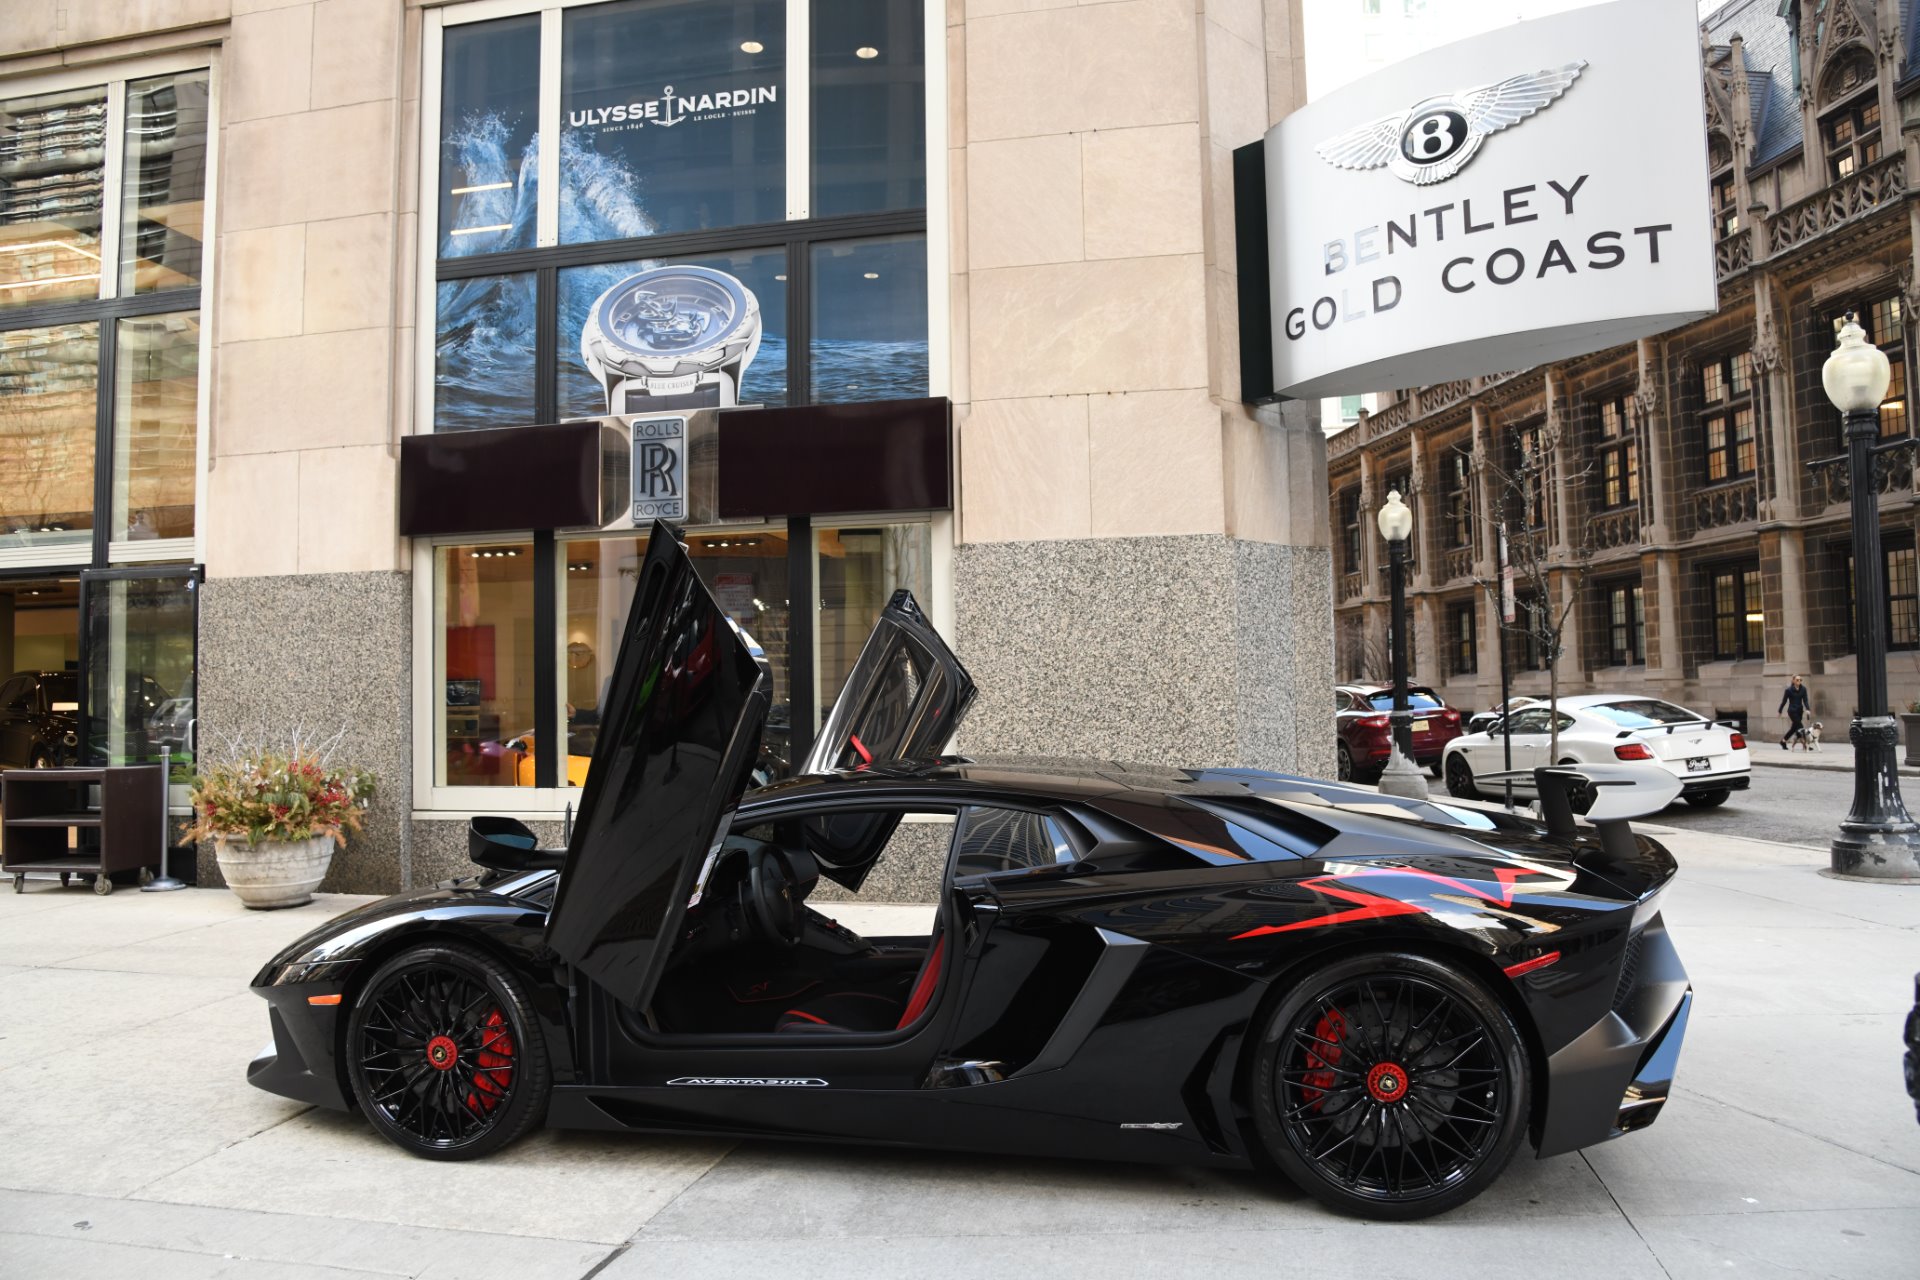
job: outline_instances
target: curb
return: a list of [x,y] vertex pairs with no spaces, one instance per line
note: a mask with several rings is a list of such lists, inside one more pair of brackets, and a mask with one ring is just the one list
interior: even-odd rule
[[[1851,774],[1855,771],[1853,765],[1836,763],[1830,764],[1791,763],[1770,760],[1750,752],[1751,766],[1796,771],[1826,772]],[[1920,777],[1920,768],[1903,764],[1896,767],[1898,774],[1903,777]]]

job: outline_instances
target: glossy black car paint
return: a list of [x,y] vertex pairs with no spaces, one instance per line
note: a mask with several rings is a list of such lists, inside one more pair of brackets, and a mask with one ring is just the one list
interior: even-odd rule
[[28,672],[18,672],[0,681],[0,767],[30,767],[41,764],[58,767],[75,763],[78,753],[80,718],[78,707],[78,676],[72,672]]
[[[833,806],[989,804],[1042,810],[1070,821],[1086,855],[1077,863],[952,883],[945,905],[958,952],[928,1017],[906,1033],[854,1038],[657,1036],[541,944],[555,872],[490,876],[369,905],[289,946],[255,979],[274,1006],[277,1052],[256,1062],[256,1084],[326,1106],[344,1106],[337,1011],[307,998],[345,993],[397,948],[432,936],[477,945],[517,966],[538,990],[556,1081],[548,1122],[559,1126],[778,1136],[1115,1159],[1247,1165],[1256,1157],[1247,1124],[1245,1036],[1265,1001],[1293,975],[1353,950],[1411,949],[1448,959],[1480,977],[1515,1013],[1536,1066],[1535,1144],[1549,1156],[1647,1124],[1665,1099],[1691,996],[1657,913],[1674,862],[1653,840],[1637,838],[1628,857],[1608,856],[1595,836],[1551,837],[1533,822],[1487,814],[1492,830],[1461,828],[1442,810],[1304,779],[1230,771],[1168,773],[1090,766],[948,762],[797,779],[752,794],[739,806],[735,828]],[[1242,840],[1220,815],[1262,817],[1273,804],[1321,846],[1306,858],[1201,862],[1195,850],[1235,850]],[[1557,961],[1514,978],[1503,971],[1553,951]],[[1420,822],[1365,811],[1368,805],[1434,818]]]

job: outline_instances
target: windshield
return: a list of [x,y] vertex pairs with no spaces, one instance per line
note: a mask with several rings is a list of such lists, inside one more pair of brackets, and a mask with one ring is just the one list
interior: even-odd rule
[[1700,723],[1705,718],[1683,708],[1655,699],[1635,699],[1593,705],[1588,708],[1592,713],[1628,729],[1637,729],[1687,723]]
[[[1428,690],[1408,690],[1408,705],[1411,710],[1435,710],[1444,709],[1444,703]],[[1370,695],[1370,701],[1373,707],[1380,710],[1391,710],[1393,706],[1393,692],[1389,689]]]

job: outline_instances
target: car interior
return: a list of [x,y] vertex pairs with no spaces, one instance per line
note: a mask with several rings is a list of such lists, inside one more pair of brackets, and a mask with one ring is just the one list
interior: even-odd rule
[[908,1029],[924,1016],[948,971],[951,906],[941,906],[927,934],[864,937],[832,918],[833,903],[808,904],[824,877],[852,890],[854,902],[882,864],[944,865],[927,856],[935,843],[954,876],[970,876],[1072,860],[1076,855],[1056,825],[1041,814],[974,806],[944,813],[873,809],[830,811],[731,831],[704,874],[650,1008],[654,1028],[666,1034],[880,1035]]

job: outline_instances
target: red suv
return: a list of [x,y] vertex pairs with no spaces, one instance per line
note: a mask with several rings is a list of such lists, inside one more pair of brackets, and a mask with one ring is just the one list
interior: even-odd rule
[[[1391,686],[1367,685],[1337,685],[1335,694],[1338,776],[1343,781],[1366,781],[1378,778],[1390,756],[1390,727],[1393,693]],[[1462,733],[1460,712],[1447,707],[1430,688],[1410,685],[1408,691],[1414,760],[1438,775],[1446,744]]]

